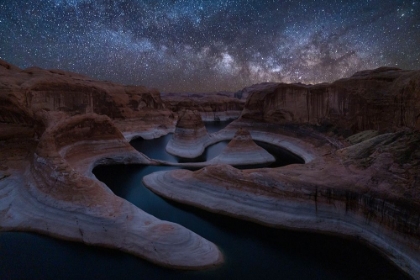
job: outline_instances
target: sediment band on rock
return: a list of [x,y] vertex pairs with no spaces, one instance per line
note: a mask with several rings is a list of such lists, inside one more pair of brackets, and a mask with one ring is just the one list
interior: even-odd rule
[[186,110],[180,114],[172,139],[168,143],[166,147],[166,151],[171,154],[177,156],[185,158],[194,158],[199,156],[203,153],[208,141],[209,141],[209,136],[200,115],[197,111]]

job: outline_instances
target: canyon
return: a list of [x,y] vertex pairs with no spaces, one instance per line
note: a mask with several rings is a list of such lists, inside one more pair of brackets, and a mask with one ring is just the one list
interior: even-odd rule
[[[163,266],[192,269],[213,267],[223,263],[223,256],[218,246],[180,225],[157,219],[116,195],[92,174],[94,166],[116,164],[170,165],[202,168],[194,171],[183,169],[156,172],[144,177],[144,184],[153,191],[166,198],[214,212],[270,226],[321,232],[359,238],[378,250],[414,279],[420,279],[420,72],[387,67],[364,71],[334,82],[316,85],[268,83],[254,85],[235,93],[222,93],[215,97],[167,94],[139,86],[126,86],[92,79],[75,73],[35,68],[22,69],[0,60],[0,230],[37,232],[54,237],[122,250]],[[201,155],[206,147],[221,141],[231,141],[226,150],[209,161],[177,164],[150,158],[134,149],[128,141],[136,138],[153,139],[173,132],[173,137],[165,149],[170,153],[183,158],[194,158]],[[259,141],[280,147],[299,157],[305,163],[273,168],[238,169],[232,166],[250,160],[249,164],[268,163],[274,159],[252,141]],[[224,129],[214,133],[207,132],[202,120],[218,121],[238,117]]]

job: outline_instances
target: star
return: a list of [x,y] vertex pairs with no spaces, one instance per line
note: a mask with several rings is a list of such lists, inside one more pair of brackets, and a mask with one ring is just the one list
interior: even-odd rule
[[406,69],[415,69],[419,67],[420,57],[420,1],[364,0],[344,1],[340,0],[300,1],[247,0],[211,1],[198,0],[152,1],[124,0],[120,1],[65,0],[27,1],[3,1],[0,6],[0,57],[5,60],[22,68],[34,66],[67,70],[81,73],[96,79],[152,87],[164,92],[180,92],[235,91],[252,84],[263,82],[295,82],[310,83],[329,82],[351,75],[357,71],[384,66],[397,66]]

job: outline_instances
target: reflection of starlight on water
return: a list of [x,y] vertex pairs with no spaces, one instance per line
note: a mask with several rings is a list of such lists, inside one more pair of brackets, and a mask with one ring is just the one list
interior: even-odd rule
[[308,1],[262,1],[258,0],[204,1],[108,1],[76,0],[30,1],[18,0],[0,4],[0,37],[5,39],[0,42],[0,57],[21,67],[36,65],[45,68],[59,68],[83,73],[96,78],[131,84],[140,84],[158,88],[164,91],[197,91],[236,90],[251,84],[265,81],[314,83],[333,80],[350,75],[359,70],[387,65],[405,68],[416,68],[420,63],[420,51],[417,47],[420,41],[420,1],[366,1],[358,0],[345,2],[332,0]]

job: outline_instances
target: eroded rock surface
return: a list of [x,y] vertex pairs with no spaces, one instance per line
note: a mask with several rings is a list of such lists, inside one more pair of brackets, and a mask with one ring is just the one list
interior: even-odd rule
[[269,153],[265,150],[259,146],[253,141],[250,133],[246,130],[241,128],[236,133],[234,137],[220,155],[217,156],[210,161],[210,164],[226,164],[238,166],[265,164],[271,163],[275,161],[274,156]]
[[13,124],[18,123],[32,126],[37,113],[44,111],[55,111],[63,112],[71,116],[79,114],[93,113],[106,115],[113,119],[119,130],[129,138],[137,133],[144,134],[157,128],[163,130],[165,134],[172,131],[176,122],[176,117],[170,110],[166,109],[157,90],[139,86],[125,86],[103,81],[97,81],[85,76],[75,73],[58,70],[47,70],[35,67],[22,70],[3,61],[0,67],[0,119],[1,123]]
[[[57,237],[121,249],[166,266],[185,268],[207,267],[222,262],[222,256],[216,246],[179,225],[158,220],[115,195],[92,175],[91,169],[97,164],[124,163],[160,164],[135,151],[126,140],[139,136],[149,139],[174,131],[174,141],[166,148],[180,157],[197,157],[209,144],[232,139],[239,128],[247,129],[254,140],[270,143],[286,149],[302,158],[306,164],[264,169],[239,170],[228,165],[209,165],[198,171],[178,170],[154,173],[144,178],[145,184],[162,196],[209,210],[268,225],[335,233],[364,239],[416,279],[420,278],[420,191],[420,114],[420,72],[386,68],[360,72],[351,77],[328,84],[313,85],[268,83],[252,86],[237,93],[236,99],[248,97],[241,118],[222,131],[208,135],[201,118],[202,113],[190,111],[181,112],[176,130],[177,115],[164,107],[158,92],[142,87],[125,86],[96,81],[76,73],[36,68],[22,70],[0,60],[0,229],[34,231]],[[219,156],[223,160],[242,157],[241,153],[250,145],[249,136],[243,131],[230,146],[230,152]],[[230,111],[230,106],[223,109],[210,107],[201,112]]]
[[251,92],[247,101],[242,117],[257,120],[280,123],[288,123],[333,126],[337,127],[349,136],[355,133],[366,130],[386,130],[391,131],[398,127],[408,127],[420,129],[420,117],[418,113],[420,109],[420,71],[406,71],[396,68],[383,67],[374,70],[359,72],[348,78],[342,79],[329,84],[308,85],[300,84],[270,84],[254,85],[246,90]]
[[186,110],[181,112],[172,138],[168,143],[166,147],[166,151],[171,154],[177,156],[184,158],[195,158],[199,156],[203,153],[205,148],[208,144],[209,136],[200,115],[198,111]]
[[[164,266],[193,269],[212,266],[222,262],[223,257],[215,245],[180,225],[160,220],[144,212],[125,200],[114,195],[109,188],[95,178],[91,171],[98,164],[120,163],[155,164],[151,160],[131,147],[121,132],[121,127],[127,124],[125,120],[130,120],[130,133],[149,133],[155,127],[163,127],[168,122],[167,130],[173,120],[169,118],[160,120],[160,117],[169,117],[172,113],[164,109],[153,93],[141,92],[136,88],[130,88],[92,80],[76,74],[59,71],[50,71],[34,68],[23,71],[2,61],[0,65],[0,118],[1,124],[0,149],[0,230],[15,231],[32,231],[55,237],[119,249]],[[135,118],[140,118],[146,125],[138,124]],[[114,125],[116,117],[120,121],[119,126]],[[109,118],[105,113],[109,113],[114,119]]]
[[295,84],[264,84],[256,85],[244,90],[249,96],[241,118],[229,125],[225,131],[216,134],[219,138],[239,128],[246,128],[251,134],[253,139],[275,144],[293,152],[305,160],[306,164],[267,169],[241,170],[225,165],[208,166],[198,171],[176,170],[151,174],[144,178],[145,184],[160,195],[212,211],[273,226],[286,226],[292,228],[325,231],[361,238],[379,250],[400,267],[416,279],[420,278],[420,227],[420,134],[419,129],[420,71],[406,71],[395,68],[381,68],[374,70],[360,72],[349,78],[340,80],[330,84],[311,85]]
[[[186,170],[176,170],[154,173],[144,177],[144,184],[160,195],[183,203],[187,203],[211,211],[272,226],[284,226],[297,229],[316,230],[361,238],[378,249],[403,269],[416,278],[420,275],[420,257],[418,245],[420,237],[419,225],[420,209],[418,185],[419,163],[418,159],[412,160],[410,166],[404,166],[402,158],[411,148],[410,156],[415,159],[420,150],[411,145],[403,149],[403,143],[418,143],[420,135],[416,133],[388,134],[378,136],[355,145],[339,149],[326,141],[319,147],[307,145],[300,148],[314,148],[316,156],[311,162],[303,165],[290,165],[285,167],[248,170],[239,170],[227,165],[213,165],[194,172]],[[319,139],[311,144],[317,145],[323,141]]]

